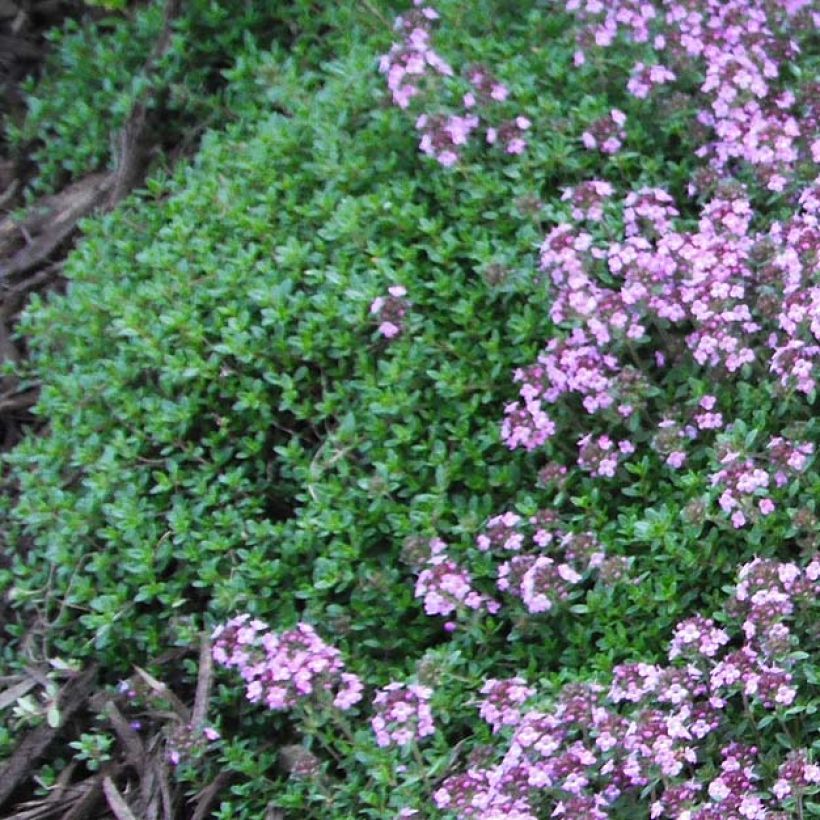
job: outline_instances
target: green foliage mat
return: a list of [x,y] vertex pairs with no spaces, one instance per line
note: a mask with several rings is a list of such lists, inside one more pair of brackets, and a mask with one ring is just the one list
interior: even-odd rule
[[[582,479],[572,488],[572,501],[536,490],[537,456],[508,452],[498,436],[503,407],[515,394],[511,371],[534,358],[550,333],[547,292],[537,273],[537,250],[561,187],[600,173],[601,157],[582,150],[577,138],[586,124],[613,104],[570,82],[572,46],[563,35],[567,20],[527,2],[508,12],[477,2],[466,30],[458,21],[460,3],[450,3],[439,49],[492,65],[533,123],[530,148],[521,159],[480,153],[449,172],[419,156],[411,119],[388,104],[375,58],[389,46],[390,31],[339,11],[347,28],[344,56],[308,70],[302,58],[247,47],[227,77],[234,124],[207,135],[195,162],[149,182],[147,191],[114,214],[85,224],[85,237],[67,263],[67,294],[34,302],[22,326],[32,348],[31,375],[44,382],[37,413],[48,427],[26,441],[7,459],[21,494],[13,513],[13,565],[0,580],[22,617],[3,653],[8,666],[20,664],[19,643],[34,619],[44,656],[101,663],[111,683],[173,646],[196,646],[198,632],[241,612],[250,612],[280,629],[307,619],[344,651],[350,667],[376,686],[409,671],[446,637],[413,596],[414,574],[401,558],[411,539],[439,534],[452,543],[469,545],[488,517],[513,506],[528,514],[552,502],[568,505],[579,525],[596,531],[610,553],[635,557],[635,583],[616,590],[594,590],[573,611],[512,626],[491,618],[460,636],[446,663],[478,675],[523,673],[556,680],[588,675],[630,657],[659,657],[680,614],[716,601],[737,567],[740,537],[688,520],[681,511],[705,490],[701,478],[661,484],[638,462],[633,497],[605,494],[597,481]],[[630,150],[609,161],[608,174],[624,189],[662,179],[672,191],[684,184],[691,155],[685,134],[659,136],[649,118],[635,129]],[[285,733],[285,718],[237,712],[242,687],[223,685],[213,708],[243,737],[227,749],[227,766],[250,777],[269,777],[270,754],[259,752],[273,725]],[[405,285],[411,306],[404,333],[389,345],[376,331],[370,302],[394,283]],[[237,789],[233,816],[258,817],[274,786]],[[751,392],[739,396],[740,415],[765,425],[772,399]],[[600,76],[600,93],[623,83]],[[443,682],[458,702],[458,678]],[[457,738],[461,705],[451,715]]]

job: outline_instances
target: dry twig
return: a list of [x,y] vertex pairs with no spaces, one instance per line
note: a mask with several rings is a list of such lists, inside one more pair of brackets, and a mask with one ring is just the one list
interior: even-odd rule
[[[59,732],[58,728],[44,724],[30,731],[20,742],[12,755],[0,770],[0,807],[18,787],[28,779],[34,768],[34,764],[40,759]],[[63,725],[87,700],[93,688],[96,672],[96,667],[91,667],[84,672],[69,680],[62,689],[58,698],[58,707]]]

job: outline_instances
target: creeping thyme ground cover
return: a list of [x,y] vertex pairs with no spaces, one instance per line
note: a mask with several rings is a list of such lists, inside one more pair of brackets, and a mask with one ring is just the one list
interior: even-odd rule
[[[315,30],[337,32],[313,64],[250,43],[227,75],[236,121],[207,135],[196,159],[109,216],[90,222],[67,267],[68,292],[34,304],[25,320],[47,431],[24,442],[7,460],[20,494],[12,514],[13,564],[1,577],[5,596],[36,629],[9,628],[5,666],[58,657],[102,665],[111,685],[171,649],[196,647],[201,633],[211,634],[218,681],[201,739],[170,732],[164,741],[177,778],[195,792],[221,772],[231,773],[214,817],[258,818],[275,809],[287,817],[604,818],[802,818],[820,814],[818,600],[820,588],[816,397],[820,347],[818,14],[802,0],[636,0],[501,3],[447,1],[392,10],[379,3],[326,12]],[[185,660],[172,671],[176,688],[194,687],[196,670]],[[138,710],[140,693],[124,686],[123,709]]]

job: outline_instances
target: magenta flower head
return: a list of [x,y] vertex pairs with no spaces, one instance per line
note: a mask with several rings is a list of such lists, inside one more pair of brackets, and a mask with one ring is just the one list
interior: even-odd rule
[[618,109],[612,109],[609,116],[603,117],[591,124],[587,131],[582,134],[581,139],[584,147],[590,150],[597,149],[606,154],[614,154],[621,148],[626,136],[625,127],[626,115]]
[[339,650],[324,643],[311,625],[299,622],[293,629],[280,633],[272,633],[264,622],[251,619],[249,615],[240,615],[214,631],[213,657],[218,664],[237,669],[246,684],[246,695],[252,703],[262,702],[272,710],[290,709],[306,698],[332,698],[333,707],[346,710],[361,700],[363,686],[358,676],[346,672]]
[[521,707],[524,702],[535,694],[535,689],[529,687],[524,679],[519,677],[504,679],[489,679],[485,682],[480,691],[484,698],[480,706],[480,715],[492,728],[493,733],[499,732],[502,727],[517,725],[521,719]]
[[377,743],[381,747],[396,745],[403,747],[416,740],[434,733],[435,729],[429,702],[433,692],[430,688],[418,685],[393,682],[377,692],[373,702],[375,714],[371,721]]
[[[473,586],[470,573],[449,557],[446,552],[446,544],[436,537],[429,543],[430,551],[424,567],[419,573],[415,588],[415,597],[424,599],[425,614],[447,616],[469,610],[475,611],[484,610],[492,614],[497,613],[501,605],[491,598],[478,592]],[[455,630],[455,622],[449,621],[444,627],[446,631],[451,632]]]
[[397,284],[389,286],[387,296],[380,296],[373,300],[370,307],[370,313],[379,322],[377,330],[384,338],[391,340],[400,335],[404,327],[403,321],[409,308],[409,303],[405,298],[407,291],[403,285]]

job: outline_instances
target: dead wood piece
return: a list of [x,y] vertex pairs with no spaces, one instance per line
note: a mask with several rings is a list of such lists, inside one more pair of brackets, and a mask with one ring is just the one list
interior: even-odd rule
[[151,757],[144,767],[140,783],[142,806],[141,820],[173,820],[174,816],[172,796],[167,767],[163,757],[164,752],[160,752]]
[[59,16],[63,6],[65,5],[63,0],[39,0],[39,2],[35,2],[33,6],[32,11],[36,14],[38,18],[45,18],[55,16]]
[[64,262],[58,262],[38,271],[34,274],[25,278],[13,287],[9,288],[0,298],[0,320],[9,320],[22,308],[29,293],[51,283],[59,276],[64,266]]
[[77,798],[72,806],[66,813],[62,814],[60,820],[88,820],[92,815],[92,811],[103,796],[102,789],[103,774],[99,774],[83,782],[84,789],[83,793]]
[[130,763],[138,766],[145,754],[145,749],[139,735],[122,715],[113,701],[109,700],[105,706],[105,711],[118,737],[126,749],[128,757]]
[[[108,202],[108,209],[115,207],[141,180],[147,163],[148,147],[146,136],[149,124],[147,99],[143,97],[136,101],[126,122],[119,136],[119,158]],[[167,52],[171,44],[174,22],[180,14],[183,7],[183,0],[166,0],[162,29],[151,53],[143,68],[144,75],[150,76],[158,63]],[[146,94],[156,90],[155,84],[149,83]]]
[[16,364],[20,362],[20,354],[16,346],[12,341],[5,322],[0,316],[0,365],[4,362],[11,362]]
[[15,18],[19,11],[18,6],[11,0],[0,0],[0,20],[12,19]]
[[42,50],[32,43],[22,37],[17,37],[5,35],[0,35],[0,52],[3,56],[5,61],[11,61],[11,59],[38,60],[42,59],[43,55]]
[[173,710],[172,714],[179,718],[184,724],[189,725],[191,721],[191,715],[189,709],[170,688],[140,667],[135,665],[134,667],[137,673],[155,694],[168,702],[171,706]]
[[142,763],[140,774],[140,800],[141,820],[159,820],[160,814],[161,795],[159,794],[158,784],[153,765]]
[[20,698],[24,696],[37,685],[37,681],[30,678],[28,678],[12,686],[0,693],[0,711],[14,703]]
[[78,764],[72,760],[61,772],[55,784],[49,791],[45,798],[37,800],[31,800],[17,806],[17,811],[10,816],[10,820],[43,820],[56,814],[65,811],[66,807],[71,804],[85,793],[83,783],[75,784],[70,783]]
[[36,404],[39,393],[39,389],[34,388],[18,393],[13,393],[0,395],[0,415],[11,412],[15,412],[29,409]]
[[32,238],[31,243],[16,252],[7,263],[0,263],[0,281],[25,273],[40,265],[73,233],[79,220],[90,213],[103,202],[111,184],[110,174],[92,174],[75,183],[50,201],[47,217],[38,209],[30,219],[16,225],[7,219],[0,226],[0,244],[10,232],[17,237],[20,232],[31,235],[28,226],[41,227],[43,232]]
[[31,4],[25,1],[21,4],[25,7],[21,7],[12,22],[10,28],[12,35],[18,36],[24,32],[30,27],[31,17],[28,10],[25,6],[29,6]]
[[231,774],[225,771],[219,773],[213,781],[196,795],[196,808],[192,816],[191,820],[205,820],[209,813],[211,807],[219,795],[229,783],[231,779]]
[[0,209],[4,208],[16,196],[19,186],[19,180],[13,179],[4,189],[2,194],[0,194]]
[[136,820],[136,818],[111,777],[104,777],[102,784],[102,788],[109,806],[117,820]]
[[42,669],[35,666],[27,666],[25,669],[26,673],[35,681],[45,688],[47,688],[51,682],[45,670]]
[[[6,761],[0,772],[0,807],[19,786],[29,778],[35,765],[58,734],[59,729],[46,725],[41,725],[29,732],[18,745],[11,757]],[[63,687],[58,697],[58,708],[63,724],[73,716],[86,701],[93,688],[96,675],[96,667],[91,667],[67,682]]]
[[174,816],[174,806],[168,773],[168,766],[163,755],[162,759],[155,756],[153,770],[159,786],[159,791],[161,799],[163,820],[173,820]]
[[198,676],[194,705],[192,710],[191,725],[194,732],[201,731],[206,720],[212,680],[212,659],[211,646],[208,634],[203,632],[201,639]]

